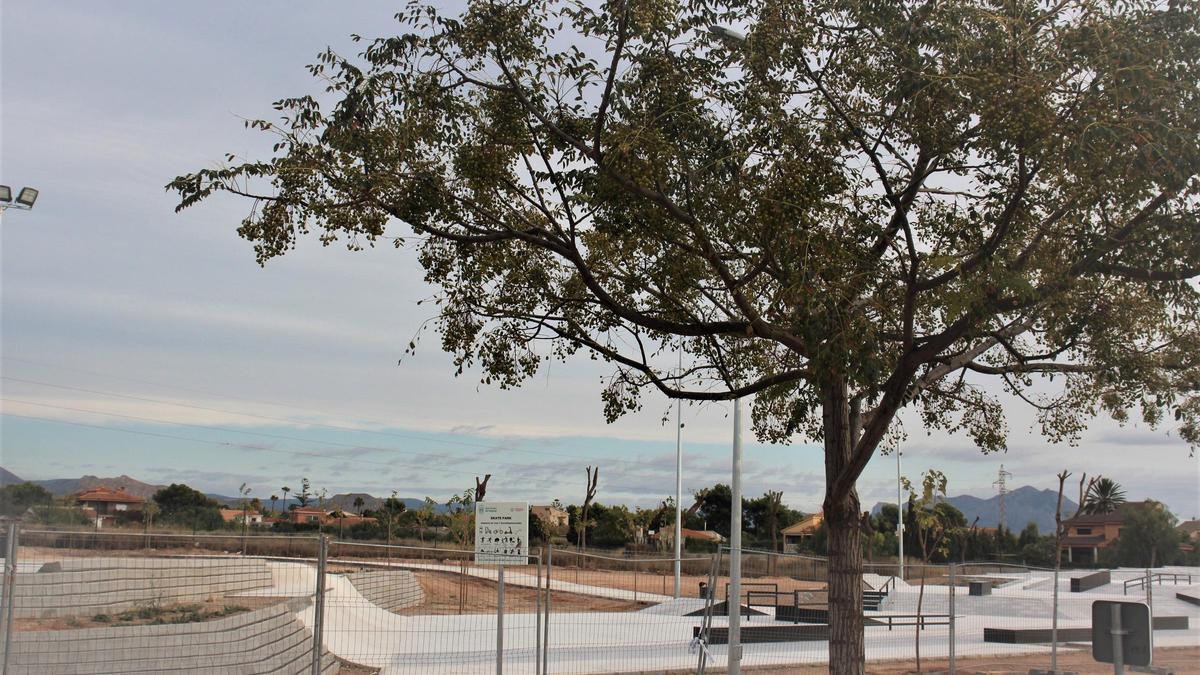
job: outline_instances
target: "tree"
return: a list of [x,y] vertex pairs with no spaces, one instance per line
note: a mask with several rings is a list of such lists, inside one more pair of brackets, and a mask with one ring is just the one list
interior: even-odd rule
[[[272,514],[277,514],[276,504],[279,499],[279,497],[275,494],[270,495],[271,509]],[[286,500],[286,493],[285,498]]]
[[246,534],[249,520],[248,516],[249,506],[248,496],[252,490],[246,483],[242,483],[239,488],[239,492],[242,510],[242,533],[244,537]]
[[301,488],[296,497],[300,508],[306,508],[312,499],[310,480],[302,477]]
[[[277,102],[283,120],[247,123],[276,136],[275,155],[181,175],[170,183],[184,209],[224,190],[253,200],[238,232],[254,244],[259,263],[285,253],[310,230],[358,249],[380,239],[418,246],[427,279],[438,287],[437,326],[458,372],[476,368],[485,382],[512,388],[533,376],[544,362],[586,352],[614,365],[602,395],[608,420],[640,407],[646,390],[697,402],[755,396],[750,418],[763,441],[813,440],[824,446],[826,483],[823,508],[829,533],[831,668],[834,673],[863,672],[859,476],[909,406],[926,428],[966,433],[988,453],[1005,448],[1004,402],[987,381],[1034,405],[1049,439],[1075,439],[1099,409],[1122,421],[1137,410],[1150,425],[1173,416],[1188,443],[1200,441],[1200,335],[1196,315],[1200,249],[1195,242],[1200,32],[1195,4],[1068,0],[1059,3],[902,0],[866,3],[843,0],[591,4],[552,0],[538,3],[474,3],[454,18],[416,1],[398,14],[405,34],[368,42],[359,58],[326,51],[311,68],[333,103],[302,95]],[[730,43],[704,29],[715,22],[750,27],[746,41]],[[684,354],[680,370],[663,352]]]
[[184,484],[172,484],[157,491],[152,497],[160,511],[159,522],[171,522],[192,527],[193,530],[202,529],[212,530],[222,528],[224,524],[217,502],[198,491]]
[[397,497],[397,491],[393,490],[391,496],[385,499],[381,509],[377,514],[382,515],[385,522],[388,546],[391,546],[393,527],[397,520],[407,507],[405,503]]
[[432,498],[426,496],[421,508],[417,509],[414,515],[418,528],[421,543],[424,545],[424,536],[425,530],[428,524],[434,517],[437,504]]
[[161,509],[155,501],[149,500],[143,504],[143,517],[144,533],[148,533],[149,530],[153,525],[154,518],[160,513]]
[[491,477],[491,474],[486,474],[482,481],[476,476],[475,481],[476,485],[474,494],[476,503],[483,501],[486,494],[487,484]]
[[361,495],[354,498],[353,504],[355,508],[356,514],[361,516],[362,512],[362,508],[365,503]]
[[1099,477],[1089,488],[1085,499],[1084,512],[1090,514],[1104,514],[1111,513],[1125,502],[1125,493],[1119,484],[1109,478]]
[[283,500],[285,504],[285,508],[287,508],[288,495],[291,491],[291,488],[287,486],[284,486],[280,489],[283,493]]
[[451,534],[460,548],[465,549],[469,548],[474,532],[474,493],[469,489],[460,495],[454,495],[446,502],[447,514],[447,525]]
[[[909,493],[909,512],[913,514],[916,534],[923,561],[928,564],[935,555],[945,559],[949,554],[949,538],[954,528],[965,524],[956,523],[951,511],[953,507],[944,501],[947,495],[947,479],[942,472],[931,469],[923,473],[921,491],[917,493],[906,477],[902,482]],[[961,512],[954,508],[959,520],[963,519]]]
[[587,544],[587,530],[594,524],[589,517],[589,511],[597,490],[599,468],[597,466],[594,471],[592,466],[586,467],[585,498],[581,510],[581,515],[577,523],[578,531],[578,540],[581,550],[586,550]]
[[26,513],[30,508],[38,505],[45,506],[50,505],[53,501],[53,495],[42,486],[27,481],[27,482],[6,485],[0,488],[0,514],[11,517],[19,517]]
[[1179,546],[1182,541],[1182,534],[1176,529],[1177,518],[1161,503],[1148,499],[1144,504],[1123,506],[1125,521],[1116,544],[1116,564],[1123,566],[1154,567],[1173,563],[1179,555]]

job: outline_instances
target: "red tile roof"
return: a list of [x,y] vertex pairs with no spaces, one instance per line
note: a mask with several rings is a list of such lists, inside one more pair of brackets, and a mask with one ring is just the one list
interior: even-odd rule
[[107,502],[140,504],[146,501],[142,498],[128,493],[122,490],[105,488],[102,487],[85,490],[75,495],[75,500],[80,503],[87,502]]

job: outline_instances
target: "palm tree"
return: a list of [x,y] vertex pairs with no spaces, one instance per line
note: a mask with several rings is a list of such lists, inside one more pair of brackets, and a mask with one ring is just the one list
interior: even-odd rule
[[361,496],[357,496],[359,497],[355,497],[353,504],[356,510],[356,514],[360,516],[362,515],[362,508],[365,502]]
[[285,486],[281,488],[284,496],[283,499],[285,511],[288,508],[286,503],[288,499],[288,495],[291,491],[291,487]]
[[276,504],[279,498],[276,494],[272,494],[270,498],[271,503],[272,507],[271,510],[273,515],[277,513]]
[[1085,499],[1084,512],[1090,514],[1104,514],[1111,513],[1126,501],[1125,493],[1119,484],[1108,478],[1101,477],[1095,482],[1088,491]]

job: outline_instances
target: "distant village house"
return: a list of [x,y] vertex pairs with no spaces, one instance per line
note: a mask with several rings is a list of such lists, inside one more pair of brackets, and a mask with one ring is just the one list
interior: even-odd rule
[[145,502],[143,498],[130,494],[119,488],[114,489],[100,487],[82,491],[73,495],[74,502],[79,506],[86,517],[94,523],[98,529],[106,524],[113,524],[119,519],[136,519],[140,517]]
[[242,524],[243,516],[249,526],[260,526],[264,524],[263,514],[253,509],[244,511],[240,509],[221,508],[220,513],[224,522],[229,523]]
[[823,513],[817,512],[781,530],[785,552],[799,550],[801,543],[812,537],[823,522]]
[[1075,564],[1094,564],[1098,562],[1101,551],[1113,545],[1120,537],[1127,517],[1131,510],[1147,507],[1151,502],[1124,502],[1110,513],[1083,514],[1063,522],[1065,534],[1060,544],[1060,555],[1065,552],[1067,562]]
[[550,505],[535,506],[531,506],[531,512],[543,525],[546,528],[547,534],[554,536],[564,536],[568,533],[569,527],[569,516],[566,510]]

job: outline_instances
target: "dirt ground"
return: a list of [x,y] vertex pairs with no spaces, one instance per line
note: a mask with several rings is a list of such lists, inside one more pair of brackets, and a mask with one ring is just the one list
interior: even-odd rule
[[[668,575],[625,571],[614,571],[555,567],[552,573],[552,580],[628,590],[636,590],[661,595],[671,595],[673,591],[673,575]],[[790,595],[793,590],[806,590],[823,589],[826,585],[822,582],[798,580],[787,577],[761,577],[742,580],[743,590],[772,591]],[[681,594],[685,597],[700,598],[700,584],[708,582],[708,576],[681,575]],[[728,577],[718,577],[716,581],[717,597],[723,599]]]
[[[472,577],[465,577],[452,573],[417,571],[415,574],[425,593],[425,602],[420,605],[401,610],[395,613],[406,615],[435,614],[494,614],[496,610],[496,582]],[[551,612],[619,612],[634,611],[644,608],[646,604],[554,591],[551,600]],[[535,589],[507,584],[505,591],[505,610],[515,612],[533,612],[537,607]]]
[[[1049,669],[1049,658],[1047,654],[1021,656],[962,658],[956,659],[956,670],[961,675],[1027,675],[1031,669]],[[1200,646],[1180,648],[1159,648],[1154,651],[1154,665],[1171,668],[1180,675],[1200,673]],[[1058,655],[1058,671],[1063,672],[1073,672],[1079,675],[1106,675],[1113,672],[1112,665],[1094,662],[1090,650],[1060,651]],[[914,661],[868,664],[866,670],[869,675],[906,675],[919,672],[930,673],[946,673],[949,663],[944,659],[922,660],[922,671],[917,671]],[[785,667],[744,667],[743,672],[759,675],[813,675],[829,672],[826,666],[789,666]]]
[[145,625],[188,623],[218,619],[282,602],[282,598],[256,597],[212,598],[202,602],[176,603],[158,606],[152,605],[125,610],[111,611],[100,613],[92,612],[85,616],[60,617],[43,619],[14,619],[13,626],[15,631],[40,631],[106,627],[119,627]]

